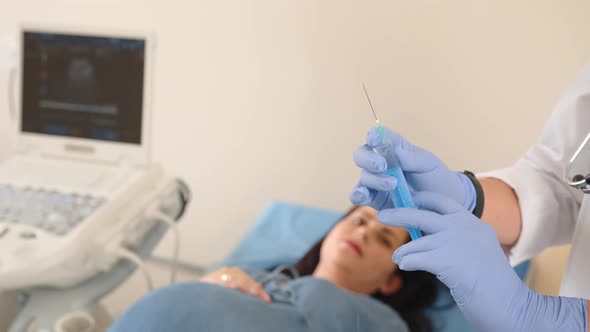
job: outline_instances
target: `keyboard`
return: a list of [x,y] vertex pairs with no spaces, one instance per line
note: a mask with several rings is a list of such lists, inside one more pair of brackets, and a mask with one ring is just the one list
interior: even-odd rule
[[[31,226],[57,236],[65,236],[80,223],[89,216],[105,202],[105,198],[85,194],[60,192],[41,188],[27,187],[20,187],[0,184],[0,225],[21,224]],[[21,237],[36,237],[34,232],[21,233]],[[0,227],[0,238],[7,234],[8,228]]]
[[[114,179],[91,180],[98,185],[86,183],[82,186],[74,185],[61,185],[59,178],[51,178],[59,173],[47,171],[34,177],[6,178],[0,171],[0,291],[45,286],[62,288],[74,286],[98,273],[108,271],[119,261],[120,257],[112,251],[117,248],[139,243],[148,230],[145,225],[152,225],[158,221],[147,216],[148,210],[160,206],[162,210],[169,190],[177,194],[177,183],[170,178],[164,177],[159,166],[124,169],[120,172],[100,172],[92,174],[130,174],[113,190],[103,189],[106,182],[113,183]],[[46,178],[40,183],[34,181],[42,176]]]

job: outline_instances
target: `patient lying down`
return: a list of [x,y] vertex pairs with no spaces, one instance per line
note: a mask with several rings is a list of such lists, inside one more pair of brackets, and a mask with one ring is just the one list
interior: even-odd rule
[[308,253],[294,266],[280,266],[271,271],[242,270],[234,267],[222,268],[202,278],[197,282],[185,282],[162,288],[142,298],[114,324],[110,332],[187,331],[408,331],[431,331],[430,323],[422,311],[433,302],[436,295],[436,284],[433,276],[424,272],[408,272],[400,270],[390,259],[394,251],[409,240],[409,235],[404,229],[382,225],[376,220],[376,210],[365,206],[354,208],[336,224],[326,236],[310,249]]

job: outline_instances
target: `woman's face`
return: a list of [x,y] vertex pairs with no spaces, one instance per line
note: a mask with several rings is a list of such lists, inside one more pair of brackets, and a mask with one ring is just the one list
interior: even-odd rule
[[377,221],[377,210],[367,206],[362,206],[357,208],[334,227],[325,238],[320,253],[320,262],[318,266],[326,273],[348,289],[358,293],[371,294],[378,290],[384,293],[391,293],[390,289],[393,285],[396,291],[399,287],[399,278],[395,273],[397,267],[393,262],[391,257],[395,250],[409,240],[409,235],[405,229],[396,227],[387,226]]

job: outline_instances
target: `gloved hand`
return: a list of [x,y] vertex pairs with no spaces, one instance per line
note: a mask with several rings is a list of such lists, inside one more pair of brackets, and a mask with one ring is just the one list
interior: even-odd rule
[[378,219],[385,224],[398,227],[413,227],[421,230],[427,235],[397,248],[392,258],[401,269],[409,271],[422,270],[434,274],[451,290],[451,294],[466,317],[478,331],[506,332],[511,331],[580,331],[587,332],[587,302],[581,299],[544,296],[529,289],[519,278],[510,265],[499,244],[495,233],[491,226],[482,222],[454,200],[434,193],[421,192],[415,195],[415,203],[418,209],[390,209],[379,212]]
[[[386,136],[392,141],[397,156],[411,192],[426,191],[439,193],[452,198],[471,212],[475,208],[476,200],[476,193],[472,183],[467,176],[459,172],[449,170],[446,165],[431,153],[411,144],[398,134],[385,128]],[[370,205],[378,210],[394,207],[391,198],[391,191],[395,189],[396,182],[395,178],[385,173],[388,167],[384,158],[372,150],[382,143],[376,128],[368,132],[366,145],[359,147],[354,154],[354,160],[356,164],[362,171],[359,183],[350,195],[351,202],[356,205]]]

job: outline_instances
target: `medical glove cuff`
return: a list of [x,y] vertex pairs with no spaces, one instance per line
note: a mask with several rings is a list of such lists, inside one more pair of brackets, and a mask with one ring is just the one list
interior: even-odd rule
[[519,305],[521,309],[519,312],[518,308],[514,307],[512,312],[520,317],[515,317],[519,323],[515,327],[520,331],[565,331],[588,332],[587,301],[582,299],[565,297],[547,296],[539,294],[527,288],[528,292],[528,296],[522,296]]
[[464,171],[463,173],[457,173],[461,180],[464,190],[465,195],[463,205],[467,210],[472,212],[476,217],[481,218],[483,211],[483,191],[479,182],[472,173],[468,171]]

